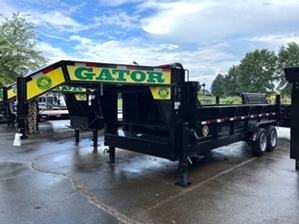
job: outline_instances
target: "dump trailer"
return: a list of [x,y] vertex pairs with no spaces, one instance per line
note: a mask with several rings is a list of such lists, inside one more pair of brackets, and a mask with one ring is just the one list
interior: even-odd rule
[[[34,98],[61,85],[79,86],[94,89],[90,99],[96,99],[95,107],[90,107],[93,112],[92,118],[88,113],[81,113],[90,106],[82,105],[81,109],[75,108],[80,105],[75,103],[68,107],[71,117],[77,117],[87,124],[99,115],[103,123],[94,123],[94,141],[97,141],[97,130],[104,126],[104,144],[108,147],[110,164],[115,162],[115,147],[168,159],[172,161],[178,161],[180,178],[177,184],[181,186],[188,186],[188,162],[191,156],[205,153],[215,148],[239,141],[244,141],[251,145],[253,155],[260,156],[266,151],[273,151],[277,142],[277,134],[275,126],[279,123],[280,113],[280,99],[278,95],[274,104],[270,104],[260,95],[243,94],[243,104],[237,105],[202,105],[198,99],[198,92],[200,88],[199,82],[189,81],[189,72],[179,63],[157,66],[136,66],[120,64],[93,63],[78,61],[61,61],[40,69],[23,77],[18,77],[18,130],[24,131],[24,124],[23,119],[26,115],[25,105]],[[122,99],[122,121],[118,120],[118,100],[120,94]],[[76,102],[69,97],[66,102]]]
[[[243,94],[243,105],[202,105],[198,99],[199,83],[188,81],[186,71],[181,64],[176,63],[159,67],[162,72],[161,80],[169,80],[169,86],[159,86],[151,87],[144,85],[133,86],[125,85],[116,87],[107,85],[104,89],[103,111],[106,126],[105,133],[105,144],[109,146],[110,162],[113,163],[115,159],[115,147],[126,149],[168,159],[172,161],[178,161],[180,176],[179,185],[185,186],[189,184],[187,176],[188,170],[188,162],[193,155],[203,154],[212,149],[239,141],[245,141],[251,145],[253,155],[260,156],[266,151],[273,151],[277,142],[277,133],[275,127],[278,123],[280,112],[280,99],[278,95],[275,104],[268,104],[265,97],[259,95]],[[115,111],[115,105],[109,104],[113,99],[109,97],[111,93],[116,91],[122,94],[123,106],[123,112],[122,129],[117,129]]]
[[17,114],[16,107],[16,84],[14,83],[1,88],[2,96],[2,98],[0,95],[0,113],[3,121],[6,121],[8,126],[14,127],[14,125],[16,121],[16,112]]

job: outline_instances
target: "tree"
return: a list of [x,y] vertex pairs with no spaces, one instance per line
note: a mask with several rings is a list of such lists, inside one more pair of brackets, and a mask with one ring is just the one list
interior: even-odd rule
[[266,49],[259,50],[257,48],[255,51],[247,53],[245,57],[241,61],[239,66],[239,70],[237,79],[238,85],[238,92],[266,93],[270,93],[274,92],[275,87],[274,82],[276,78],[275,74],[276,70],[276,62],[277,58],[274,51],[270,51]]
[[239,68],[238,64],[237,66],[233,65],[235,66],[230,67],[228,71],[228,74],[224,76],[224,94],[227,96],[233,96],[237,94],[238,85],[237,80],[238,72]]
[[22,76],[33,70],[45,65],[47,61],[41,52],[37,50],[37,45],[40,40],[36,36],[37,34],[34,30],[33,24],[26,21],[27,14],[23,16],[18,13],[14,13],[10,19],[6,18],[0,15],[4,19],[4,23],[0,24],[0,84],[4,85],[15,82],[17,76]]
[[218,74],[215,79],[212,83],[211,88],[211,92],[214,96],[223,97],[224,95],[224,76],[222,74]]
[[284,68],[290,66],[299,66],[299,46],[296,42],[292,42],[287,44],[287,47],[283,46],[281,46],[278,53],[277,66],[277,74],[279,81],[278,89],[280,89],[282,94],[291,95],[291,91],[292,85],[287,82],[285,77]]

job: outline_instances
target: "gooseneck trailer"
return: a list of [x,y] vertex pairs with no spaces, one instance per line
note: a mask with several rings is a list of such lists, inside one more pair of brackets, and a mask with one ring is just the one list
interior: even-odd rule
[[[200,88],[199,82],[189,81],[189,72],[179,63],[157,66],[136,66],[119,64],[93,63],[73,61],[61,61],[35,71],[23,77],[18,77],[18,130],[25,135],[26,104],[36,97],[59,86],[67,85],[93,89],[91,93],[86,93],[88,99],[96,99],[95,106],[92,101],[84,104],[76,105],[72,96],[67,97],[66,101],[73,124],[79,124],[83,122],[85,126],[92,127],[95,142],[97,138],[97,130],[104,127],[104,144],[109,147],[109,163],[115,163],[115,148],[120,148],[163,158],[178,162],[180,177],[178,184],[182,186],[188,186],[188,162],[193,155],[203,154],[212,149],[239,141],[244,141],[251,145],[253,155],[260,156],[266,151],[274,151],[277,141],[276,127],[280,119],[281,113],[280,97],[278,95],[274,104],[268,104],[264,96],[257,94],[243,94],[243,104],[237,105],[202,105],[198,99],[198,92]],[[122,120],[118,120],[118,99],[121,94],[122,101]],[[96,118],[100,119],[94,123]]]

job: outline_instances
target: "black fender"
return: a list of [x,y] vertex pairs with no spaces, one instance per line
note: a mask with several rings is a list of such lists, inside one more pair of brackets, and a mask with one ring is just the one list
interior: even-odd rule
[[265,127],[271,125],[277,126],[277,121],[275,120],[266,120],[268,121],[253,122],[249,122],[248,127],[248,132],[252,132],[252,133],[256,132],[258,128],[263,127]]

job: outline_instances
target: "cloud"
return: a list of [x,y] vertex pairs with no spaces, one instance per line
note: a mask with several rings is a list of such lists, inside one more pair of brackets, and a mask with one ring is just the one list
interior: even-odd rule
[[140,5],[140,8],[144,10],[156,10],[154,14],[141,20],[141,25],[144,30],[149,33],[156,36],[166,38],[173,41],[188,42],[199,43],[208,39],[215,39],[228,38],[233,36],[253,34],[266,35],[273,33],[277,34],[281,33],[298,32],[299,28],[296,21],[299,21],[299,15],[297,12],[299,5],[299,1],[270,1],[254,0],[249,2],[238,0],[233,2],[227,0],[219,1],[199,1],[180,1],[174,2],[150,1]]
[[56,32],[68,32],[75,33],[89,28],[85,25],[77,22],[77,21],[70,17],[65,15],[65,13],[58,11],[52,11],[45,13],[43,13],[35,11],[30,11],[31,18],[29,20],[37,26],[43,27]]
[[251,38],[248,39],[248,41],[258,42],[267,43],[271,43],[282,44],[280,45],[287,43],[294,42],[299,43],[299,37],[298,35],[294,35],[291,34],[287,35],[277,35],[259,36]]
[[121,12],[123,11],[119,12],[110,12],[105,14],[100,17],[95,17],[94,20],[98,25],[105,26],[109,25],[116,26],[123,28],[127,28],[134,29],[139,28],[138,20],[138,16],[130,16],[125,12]]
[[38,50],[45,53],[46,58],[48,58],[50,63],[56,62],[62,60],[72,60],[76,59],[75,57],[71,57],[62,50],[61,48],[57,47],[53,47],[52,45],[42,42],[38,44],[37,49]]
[[229,53],[225,53],[223,49],[227,47],[226,43],[219,44],[212,47],[207,47],[191,50],[186,50],[182,49],[177,45],[164,44],[162,43],[157,45],[152,43],[150,43],[141,38],[134,38],[124,41],[113,40],[101,42],[83,37],[77,36],[71,36],[69,41],[73,41],[75,55],[80,55],[79,60],[88,60],[96,62],[111,63],[132,64],[133,61],[137,61],[138,65],[146,65],[153,66],[170,63],[178,62],[182,63],[184,67],[190,71],[190,79],[206,83],[208,88],[209,87],[216,74],[220,73],[224,74],[230,66],[237,63],[235,56]]
[[225,0],[221,1],[211,0],[111,0],[88,1],[80,4],[57,0],[52,4],[50,0],[22,0],[18,1],[2,0],[0,4],[3,13],[21,11],[31,14],[31,21],[37,25],[37,31],[43,38],[40,48],[51,61],[66,59],[113,63],[131,64],[135,61],[142,65],[156,65],[177,62],[181,62],[185,68],[189,70],[191,79],[206,83],[208,88],[215,77],[218,73],[225,74],[231,66],[238,64],[248,51],[252,51],[258,48],[264,48],[277,51],[281,45],[294,41],[299,43],[299,25],[298,0],[253,0],[249,1],[239,0]]

